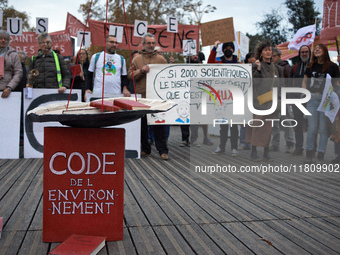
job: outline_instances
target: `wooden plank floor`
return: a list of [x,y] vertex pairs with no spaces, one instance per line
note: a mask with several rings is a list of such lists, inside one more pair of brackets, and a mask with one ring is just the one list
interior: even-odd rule
[[[241,166],[269,166],[266,162],[254,163],[250,161],[250,151],[240,151],[239,157],[231,157],[228,141],[226,155],[211,155],[216,146],[180,147],[180,127],[171,127],[171,134],[169,140],[170,160],[162,162],[154,149],[151,157],[139,160],[125,159],[124,241],[107,242],[106,246],[99,254],[276,254],[340,254],[340,173],[307,174],[303,173],[287,174],[236,173],[230,174],[225,172],[212,174],[195,172],[195,167],[207,165],[216,166],[235,166],[239,170]],[[4,218],[3,232],[0,241],[0,254],[46,254],[59,243],[42,243],[42,183],[43,159],[22,159],[14,160],[0,159],[0,216]],[[304,157],[294,157],[284,153],[283,136],[281,142],[281,151],[272,153],[274,160],[270,165],[275,166],[285,165],[296,167],[303,163]],[[326,165],[333,157],[333,144],[329,142],[325,160]],[[212,137],[213,141],[218,145],[218,137]]]

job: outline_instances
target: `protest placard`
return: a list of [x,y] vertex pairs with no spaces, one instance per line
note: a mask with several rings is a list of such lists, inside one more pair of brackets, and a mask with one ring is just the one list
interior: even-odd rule
[[[212,93],[212,97],[207,98],[208,110],[214,111],[215,100],[220,97],[224,105],[228,105],[229,110],[233,104],[233,96],[231,92],[235,86],[242,93],[244,97],[247,97],[249,91],[252,87],[251,76],[252,78],[251,65],[247,64],[211,64],[207,65],[201,64],[171,64],[167,65],[150,65],[150,71],[147,76],[147,88],[146,97],[156,99],[171,100],[177,103],[177,106],[167,112],[158,114],[148,115],[148,124],[187,124],[191,123],[191,109],[194,104],[197,111],[201,112],[203,96],[204,92],[200,89],[196,88],[198,84],[197,80],[211,86],[205,89],[210,93],[212,87],[217,93]],[[244,107],[244,115],[234,120],[238,122],[251,117],[248,107]],[[212,124],[212,119],[200,118],[198,121],[202,124]],[[230,111],[226,117],[230,118],[234,112]]]
[[233,17],[204,23],[203,22],[200,26],[202,41],[202,46],[206,46],[213,45],[218,39],[221,43],[235,41],[235,34],[234,32]]

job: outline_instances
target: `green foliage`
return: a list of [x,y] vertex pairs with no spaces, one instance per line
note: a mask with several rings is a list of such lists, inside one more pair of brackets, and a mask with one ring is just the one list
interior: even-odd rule
[[190,24],[196,24],[200,25],[201,23],[202,18],[204,14],[214,12],[217,8],[214,6],[209,5],[203,6],[203,4],[202,0],[200,0],[198,1],[193,3],[190,1],[186,1],[188,2],[184,5],[183,6],[183,10],[194,14],[194,16],[188,15],[187,19],[188,19]]
[[249,39],[249,52],[253,52],[254,54],[256,46],[257,44],[265,39],[263,36],[257,33],[258,34],[253,35],[246,33],[246,35]]
[[317,31],[320,32],[320,26],[321,18],[319,17],[320,13],[315,7],[314,5],[314,1],[312,0],[285,0],[285,4],[288,9],[288,18],[289,22],[293,25],[293,28],[289,30],[295,33],[296,33],[298,29],[310,25],[315,24],[315,20],[317,19]]
[[273,45],[277,45],[279,44],[287,41],[287,29],[280,24],[283,20],[283,16],[276,10],[272,9],[270,13],[265,14],[262,21],[256,23],[257,28],[260,30],[260,34],[263,38],[268,39],[271,41]]
[[[186,4],[192,0],[180,1],[182,0],[127,0],[125,2],[125,6],[128,24],[134,24],[135,19],[146,21],[150,24],[166,24],[166,20],[167,16],[183,17],[183,13],[185,12],[182,7]],[[108,22],[121,23],[125,23],[124,13],[122,1],[118,0],[108,0]],[[98,0],[94,0],[91,9],[89,17],[93,19],[105,21],[106,17],[106,7],[103,1]],[[78,11],[83,15],[84,20],[86,20],[90,9],[90,0],[87,0],[86,4],[81,4]]]
[[319,17],[320,13],[315,7],[314,0],[285,0],[285,4],[288,9],[287,13],[288,21],[294,28],[288,28],[288,24],[283,24],[284,20],[284,15],[280,14],[277,10],[272,9],[271,12],[264,15],[262,21],[256,23],[257,28],[259,29],[259,33],[255,35],[246,34],[250,39],[250,49],[254,51],[254,46],[256,45],[256,41],[266,39],[270,39],[274,46],[287,41],[287,37],[289,32],[293,34],[299,29],[305,26],[311,25],[315,23],[315,19],[317,18],[317,33],[321,32],[320,31],[320,24],[321,18]]
[[29,31],[32,29],[29,24],[29,22],[30,16],[25,12],[20,12],[16,10],[15,9],[13,6],[8,6],[8,0],[0,0],[0,9],[4,10],[3,11],[3,29],[6,30],[7,28],[7,18],[21,18],[23,23],[23,31]]

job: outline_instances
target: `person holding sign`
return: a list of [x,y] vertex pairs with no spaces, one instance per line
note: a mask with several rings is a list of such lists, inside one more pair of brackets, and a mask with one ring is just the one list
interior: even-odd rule
[[[106,38],[105,52],[103,51],[92,56],[88,70],[88,74],[86,80],[86,89],[85,93],[92,93],[101,94],[104,88],[104,94],[120,94],[123,92],[124,96],[130,97],[130,93],[127,88],[128,84],[127,75],[126,64],[126,60],[120,55],[116,53],[118,43],[116,37],[109,35]],[[103,83],[103,78],[104,80],[104,86]]]
[[10,95],[11,91],[15,89],[18,85],[21,79],[22,75],[22,69],[20,59],[16,51],[9,45],[10,41],[10,37],[8,33],[0,29],[0,91],[2,91],[1,97],[6,98]]
[[[128,79],[132,80],[134,75],[135,86],[137,94],[141,94],[144,99],[146,96],[146,76],[150,69],[149,64],[167,64],[166,59],[155,51],[156,41],[154,35],[147,32],[143,37],[143,41],[142,41],[144,49],[140,51],[140,55],[137,56],[133,59],[132,64],[128,72]],[[165,160],[169,159],[168,154],[168,150],[166,138],[164,125],[154,125],[154,135],[156,148],[160,155],[161,159]],[[151,152],[151,147],[148,140],[148,128],[146,116],[141,119],[141,145],[142,149],[141,156],[143,157],[150,156]]]
[[[29,63],[28,72],[29,73],[33,70],[38,74],[36,78],[34,78],[33,85],[34,88],[58,88],[58,93],[65,93],[66,89],[70,87],[70,73],[68,68],[65,62],[63,57],[59,54],[52,50],[52,46],[53,46],[51,38],[48,33],[42,32],[37,38],[40,48],[37,55],[33,56]],[[26,85],[29,86],[29,84]]]
[[[273,96],[272,91],[273,87],[282,87],[283,79],[282,81],[283,74],[282,69],[277,65],[272,62],[272,46],[270,41],[262,41],[256,46],[255,53],[256,62],[252,64],[253,80],[253,105],[256,110],[267,110],[271,108]],[[269,152],[269,148],[272,130],[272,123],[264,120],[269,119],[277,119],[277,113],[275,112],[269,115],[253,115],[253,119],[259,120],[265,123],[261,126],[247,126],[246,135],[246,142],[250,142],[252,146],[251,159],[256,162],[261,160],[257,154],[257,147],[264,147],[263,159],[267,161],[272,161]]]
[[337,65],[331,61],[329,55],[327,47],[322,44],[317,44],[313,53],[311,62],[306,69],[302,85],[302,88],[307,89],[311,92],[311,98],[307,103],[307,110],[313,115],[307,116],[308,124],[306,147],[306,164],[309,164],[313,162],[313,153],[316,136],[319,132],[319,142],[317,150],[317,159],[319,163],[323,162],[329,135],[325,112],[319,111],[317,110],[321,102],[326,83],[326,78],[328,74],[332,77],[332,86],[339,86],[339,76],[339,69]]
[[89,62],[88,53],[86,49],[80,49],[77,54],[74,60],[74,64],[70,66],[72,70],[72,66],[75,66],[76,68],[77,62],[79,66],[80,64],[80,71],[81,72],[72,74],[72,79],[74,75],[75,76],[74,79],[73,89],[81,89],[82,91],[82,100],[84,103],[85,99],[84,100],[85,92],[85,84],[86,80],[85,78],[87,75],[90,62],[89,64]]
[[[227,64],[238,63],[237,55],[233,55],[235,48],[234,43],[232,42],[223,43],[222,47],[222,51],[225,55],[221,57],[221,61],[217,61],[216,59],[216,55],[218,46],[220,43],[220,41],[215,41],[214,45],[213,49],[212,49],[208,59],[208,63],[220,63]],[[225,147],[227,142],[228,136],[228,129],[229,125],[225,124],[226,125],[220,125],[220,143],[218,148],[212,153],[215,154],[223,154],[225,151]],[[237,152],[238,144],[238,125],[233,125],[230,127],[231,137],[231,152],[234,157],[239,155],[238,150]]]

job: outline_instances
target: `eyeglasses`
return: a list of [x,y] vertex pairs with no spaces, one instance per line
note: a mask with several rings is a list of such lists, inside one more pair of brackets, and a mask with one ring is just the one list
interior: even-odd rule
[[155,45],[157,43],[155,42],[147,42],[144,44],[149,45]]
[[117,44],[118,46],[118,42],[116,41],[106,41],[112,44]]
[[39,44],[42,44],[40,45],[45,44],[50,44],[52,42],[50,41],[46,41],[44,42],[39,42]]

